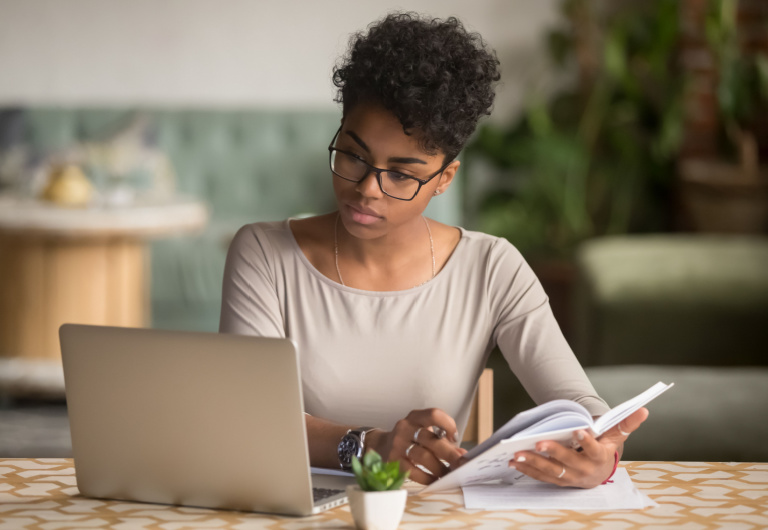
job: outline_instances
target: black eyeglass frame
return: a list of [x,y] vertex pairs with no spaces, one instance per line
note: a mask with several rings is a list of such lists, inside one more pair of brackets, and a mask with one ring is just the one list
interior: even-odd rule
[[[377,182],[382,193],[396,200],[409,201],[413,200],[418,194],[422,186],[426,184],[438,175],[442,174],[445,170],[455,159],[452,159],[448,161],[436,172],[425,179],[421,179],[395,171],[377,168],[371,165],[357,155],[347,151],[333,147],[342,127],[340,126],[328,147],[329,153],[329,167],[334,175],[350,182],[361,182],[372,171],[375,173]],[[419,186],[410,199],[406,199],[394,196],[386,192],[383,188],[381,174],[383,172],[393,173],[408,179],[414,180],[418,182]],[[369,170],[358,180],[353,180],[342,176],[332,169],[331,159],[334,151],[353,157],[366,165]]]

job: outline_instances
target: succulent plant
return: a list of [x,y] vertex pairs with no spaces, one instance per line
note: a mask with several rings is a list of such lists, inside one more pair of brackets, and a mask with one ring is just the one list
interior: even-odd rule
[[399,461],[383,462],[382,458],[376,451],[370,450],[364,455],[362,463],[357,457],[353,457],[352,462],[352,468],[360,488],[364,491],[383,491],[396,490],[400,489],[409,475],[409,471],[401,472]]

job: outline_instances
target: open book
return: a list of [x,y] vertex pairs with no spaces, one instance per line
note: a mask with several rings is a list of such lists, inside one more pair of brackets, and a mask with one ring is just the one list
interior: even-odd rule
[[592,419],[591,414],[581,405],[571,400],[554,400],[518,414],[485,441],[474,448],[464,456],[469,461],[423,489],[420,493],[428,493],[461,487],[468,485],[512,478],[515,472],[507,466],[516,452],[523,450],[534,450],[537,443],[543,440],[551,440],[571,446],[573,432],[582,429],[591,432],[596,438],[673,386],[659,382],[637,396],[617,406],[596,420]]

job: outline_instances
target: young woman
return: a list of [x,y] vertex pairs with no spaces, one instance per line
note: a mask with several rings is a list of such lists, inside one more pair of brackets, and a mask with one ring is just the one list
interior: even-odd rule
[[[417,482],[430,483],[460,464],[464,451],[458,447],[468,416],[477,381],[491,350],[498,345],[515,375],[537,403],[559,398],[576,400],[597,417],[609,409],[594,390],[558,328],[540,284],[518,251],[507,240],[438,223],[423,216],[427,204],[449,188],[461,162],[456,158],[481,117],[490,113],[499,76],[497,59],[477,34],[468,33],[457,19],[435,20],[412,14],[391,14],[352,39],[348,53],[333,75],[343,109],[340,128],[329,140],[329,170],[339,211],[312,218],[243,226],[230,246],[224,280],[220,332],[292,338],[299,346],[311,464],[323,467],[349,467],[351,456],[372,447],[387,460],[399,460]],[[510,464],[532,477],[564,486],[593,487],[609,477],[627,436],[643,422],[648,412],[643,409],[597,440],[584,432],[574,433],[583,452],[552,442],[539,443],[538,452],[520,452]]]

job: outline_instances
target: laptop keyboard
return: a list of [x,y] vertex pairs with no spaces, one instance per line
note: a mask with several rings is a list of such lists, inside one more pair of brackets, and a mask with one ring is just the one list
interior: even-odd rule
[[313,501],[316,503],[322,500],[344,492],[344,490],[338,489],[319,488],[313,487]]

